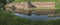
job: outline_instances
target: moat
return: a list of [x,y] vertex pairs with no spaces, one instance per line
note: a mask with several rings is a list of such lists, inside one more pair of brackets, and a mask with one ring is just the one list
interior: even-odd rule
[[55,17],[50,17],[47,15],[37,15],[33,14],[30,16],[22,14],[14,13],[14,15],[16,15],[20,17],[32,20],[53,20],[60,19],[60,17],[59,16]]

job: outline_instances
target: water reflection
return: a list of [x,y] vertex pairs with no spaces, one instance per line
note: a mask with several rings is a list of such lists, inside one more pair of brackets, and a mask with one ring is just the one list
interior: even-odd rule
[[14,15],[16,15],[20,17],[29,19],[34,20],[53,20],[60,19],[60,17],[48,17],[48,15],[36,15],[32,14],[31,16],[24,15],[22,14],[14,13]]

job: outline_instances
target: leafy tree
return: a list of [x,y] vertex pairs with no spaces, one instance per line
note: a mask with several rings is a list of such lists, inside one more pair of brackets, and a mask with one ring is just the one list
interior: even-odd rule
[[[3,9],[6,10],[5,7],[4,7],[7,3],[10,3],[15,0],[8,0],[8,1],[7,0],[0,0],[0,4],[2,2],[4,5],[3,5]],[[10,1],[8,2],[8,1]]]

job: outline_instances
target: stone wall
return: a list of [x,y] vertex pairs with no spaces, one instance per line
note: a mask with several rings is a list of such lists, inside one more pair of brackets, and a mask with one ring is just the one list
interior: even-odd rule
[[36,10],[31,13],[43,15],[46,14],[44,15],[53,14],[55,13],[55,10],[53,9],[49,9],[45,10]]
[[[31,4],[37,7],[46,7],[51,8],[55,8],[55,2],[31,2]],[[27,2],[14,2],[7,5],[13,6],[11,5],[13,5],[18,8],[28,8],[28,6]]]
[[[33,14],[41,14],[42,15],[42,14],[54,14],[55,12],[54,8],[55,8],[55,2],[32,2],[32,5],[36,6],[38,9],[39,7],[49,7],[50,9],[47,9],[47,10],[34,10],[34,11],[30,11],[30,10],[29,11],[27,9],[28,8],[27,2],[20,2],[19,4],[18,2],[13,2],[13,3],[8,4],[6,6],[8,6],[6,7],[6,10],[9,10],[13,12],[16,12],[16,13],[29,14],[33,13]],[[15,10],[12,10],[13,7],[11,6],[14,5],[16,8]],[[7,7],[9,7],[8,9]],[[21,8],[23,8],[23,10]],[[26,9],[25,8],[26,8]],[[25,9],[25,10],[24,10]]]

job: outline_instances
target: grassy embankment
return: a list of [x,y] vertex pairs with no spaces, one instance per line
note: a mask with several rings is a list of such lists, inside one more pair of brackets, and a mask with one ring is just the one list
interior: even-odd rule
[[56,12],[54,13],[59,14],[60,14],[60,0],[56,0],[56,7],[55,5],[56,9]]
[[[31,0],[29,1],[36,2],[55,2],[57,0]],[[28,0],[26,0],[15,0],[15,2],[24,2]]]

